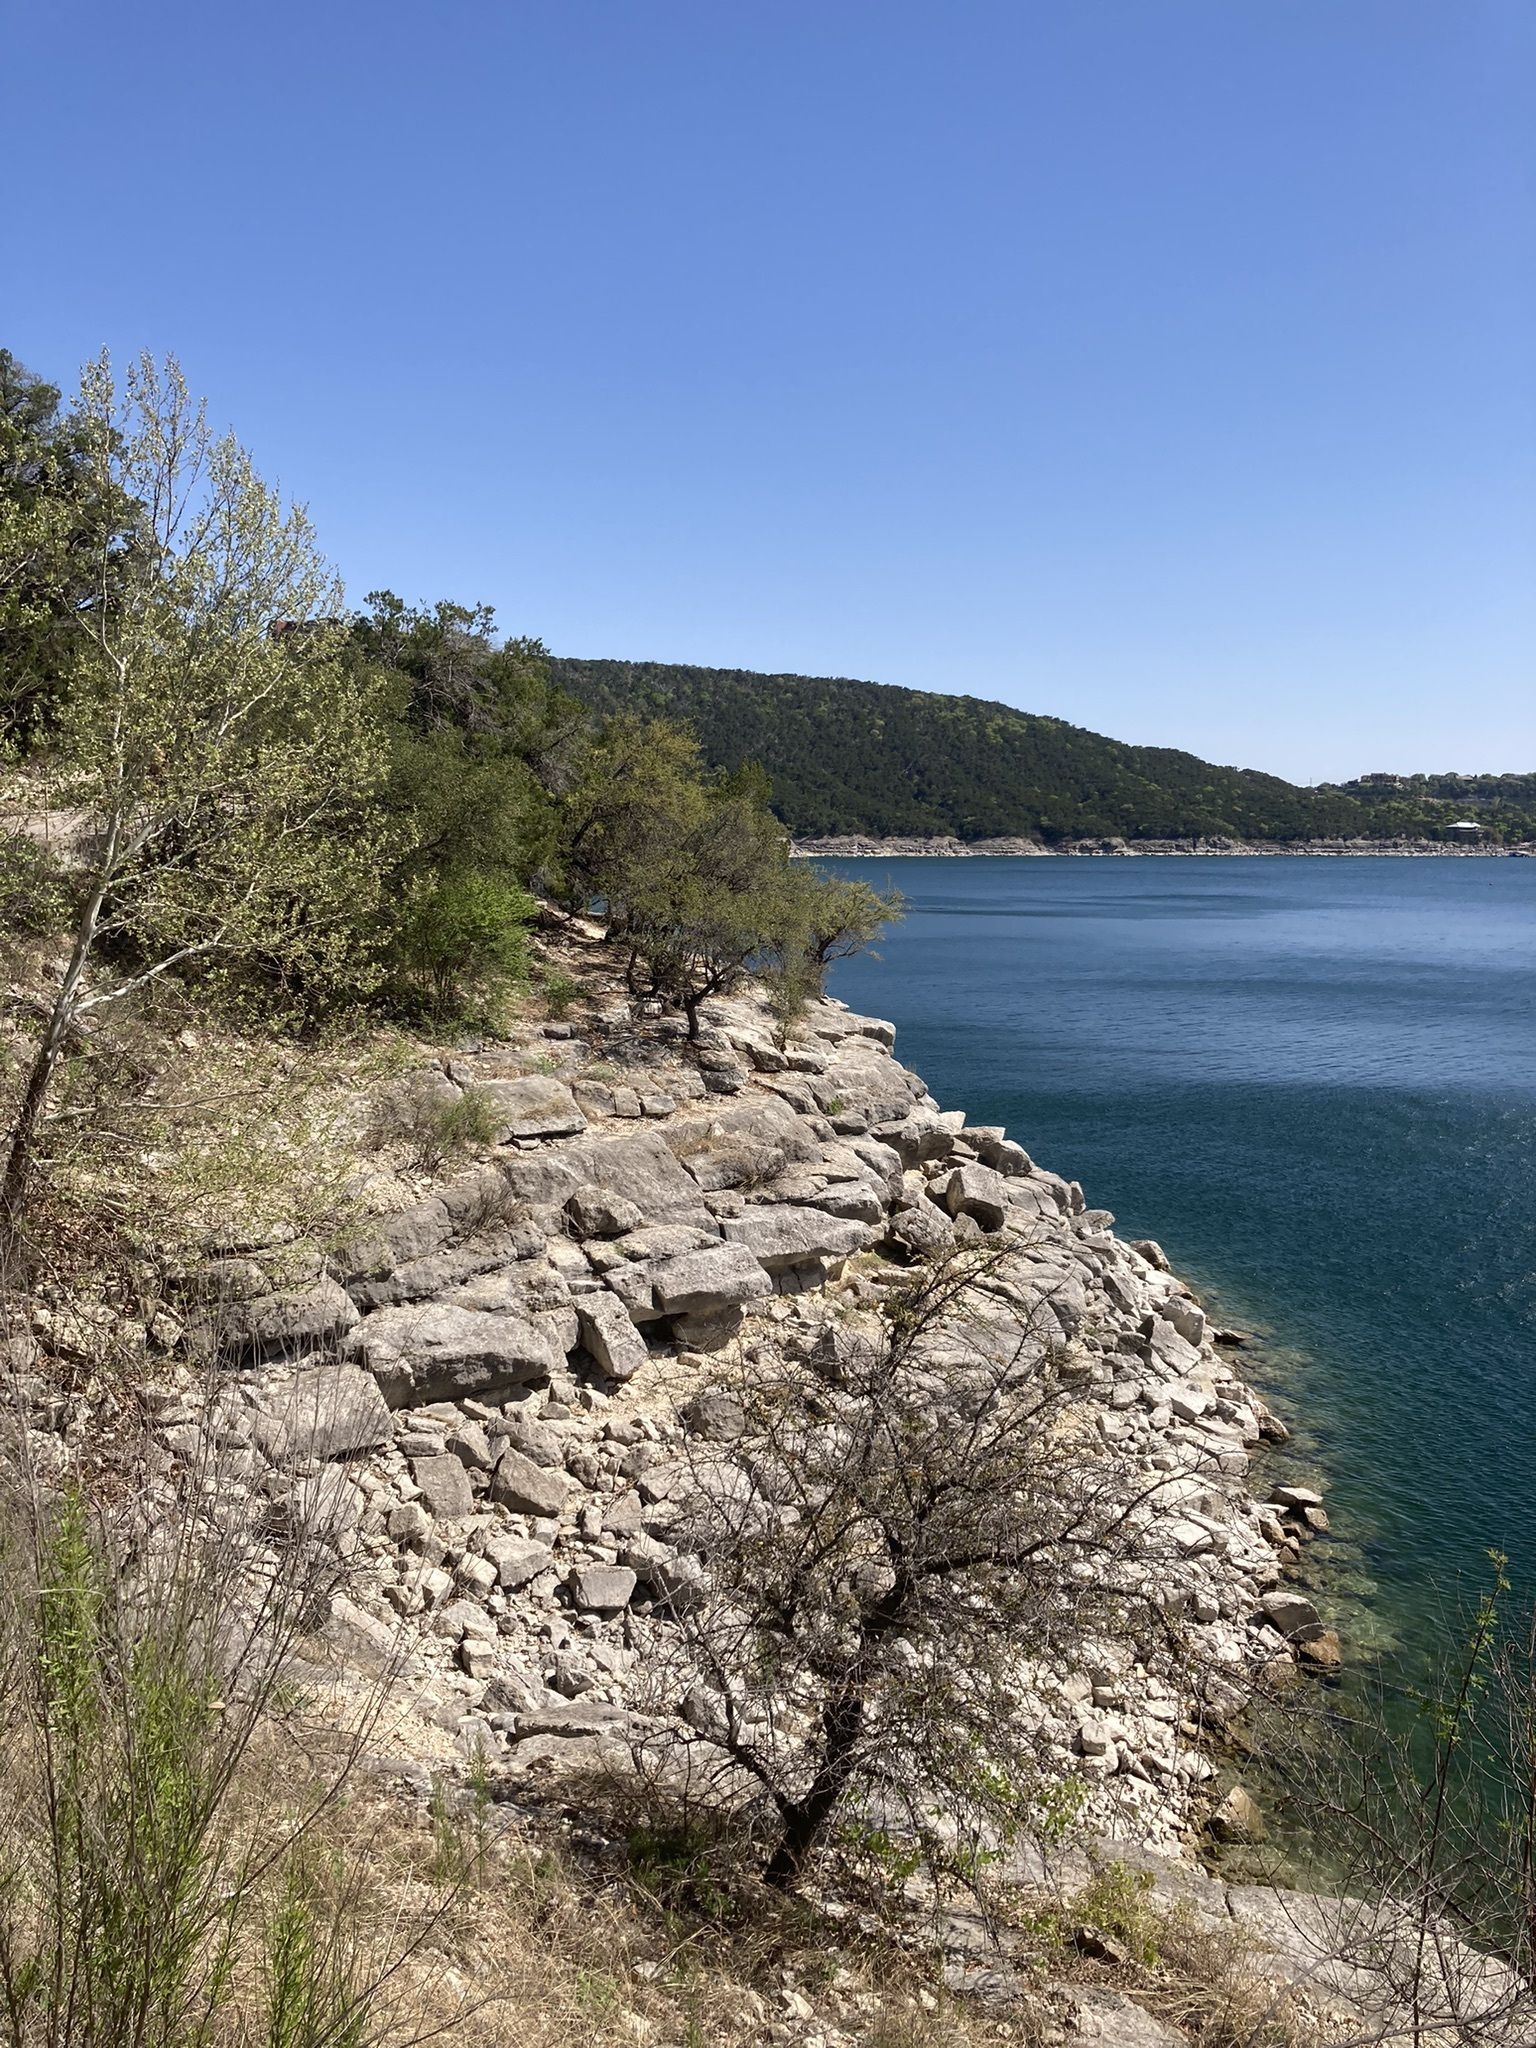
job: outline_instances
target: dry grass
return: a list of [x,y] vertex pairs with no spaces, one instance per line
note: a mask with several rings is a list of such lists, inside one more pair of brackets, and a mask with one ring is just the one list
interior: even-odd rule
[[[345,1859],[365,1848],[372,1875],[369,1896],[357,1902],[358,1932],[370,1952],[381,1953],[409,1926],[418,1930],[389,1987],[390,2048],[445,2030],[458,2048],[625,2048],[748,2048],[751,2043],[820,2039],[871,2048],[990,2048],[1031,2041],[1034,2032],[1019,2018],[991,2020],[935,1989],[930,1969],[892,1945],[852,1937],[808,1909],[766,1895],[737,1900],[722,1918],[688,1918],[635,1879],[617,1844],[595,1854],[562,1837],[558,1823],[501,1826],[502,1810],[468,1801],[448,1823],[381,1793],[358,1797],[337,1819],[337,1848]],[[448,1903],[436,1905],[446,1878]]]

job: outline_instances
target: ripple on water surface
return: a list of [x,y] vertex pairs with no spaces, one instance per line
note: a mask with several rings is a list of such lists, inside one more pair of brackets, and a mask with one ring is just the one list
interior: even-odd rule
[[897,1022],[900,1052],[945,1104],[1008,1127],[1044,1162],[1080,1180],[1129,1236],[1155,1235],[1190,1280],[1265,1335],[1257,1368],[1300,1425],[1300,1450],[1325,1468],[1340,1542],[1332,1552],[1340,1620],[1359,1641],[1425,1642],[1457,1577],[1480,1582],[1489,1545],[1505,1548],[1528,1586],[1536,1573],[1536,860],[1052,860],[836,862],[907,897],[911,912],[871,959],[840,966],[834,992]]

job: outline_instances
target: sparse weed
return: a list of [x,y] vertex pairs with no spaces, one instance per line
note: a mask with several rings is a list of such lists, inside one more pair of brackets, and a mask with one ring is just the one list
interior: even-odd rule
[[493,1143],[500,1125],[494,1104],[485,1090],[470,1087],[450,1095],[440,1075],[425,1073],[405,1077],[375,1101],[366,1136],[376,1149],[393,1144],[405,1147],[410,1165],[418,1171],[437,1171],[450,1160],[462,1158],[477,1147]]

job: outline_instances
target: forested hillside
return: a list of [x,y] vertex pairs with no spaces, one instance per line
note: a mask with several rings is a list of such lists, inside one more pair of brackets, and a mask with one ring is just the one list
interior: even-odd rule
[[772,781],[775,809],[799,834],[951,835],[967,840],[1021,834],[1047,841],[1113,835],[1135,838],[1217,836],[1274,841],[1332,837],[1438,836],[1471,805],[1493,835],[1516,840],[1536,834],[1536,784],[1531,777],[1402,778],[1401,785],[1303,788],[1259,772],[1216,766],[1176,749],[1130,746],[1054,719],[969,697],[935,694],[840,678],[814,678],[668,664],[555,658],[551,680],[601,714],[626,710],[683,721],[693,727],[707,762],[719,769],[759,761]]

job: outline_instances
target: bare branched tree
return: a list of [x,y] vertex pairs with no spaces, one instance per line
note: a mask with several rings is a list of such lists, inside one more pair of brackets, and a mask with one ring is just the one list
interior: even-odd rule
[[737,1783],[755,1786],[772,1819],[763,1873],[775,1886],[796,1887],[835,1823],[855,1810],[871,1835],[902,1838],[935,1864],[963,1868],[1024,1825],[1042,1829],[1061,1817],[1060,1754],[1048,1758],[1036,1682],[1087,1661],[1090,1643],[1135,1641],[1147,1654],[1171,1627],[1158,1568],[1157,1475],[1137,1475],[1105,1457],[1102,1439],[1062,1363],[1062,1330],[1046,1299],[1024,1308],[1005,1252],[981,1247],[921,1267],[880,1324],[831,1323],[807,1354],[754,1373],[742,1396],[742,1434],[696,1462],[680,1540],[702,1561],[702,1576],[676,1594],[678,1654],[661,1672],[704,1748]]

